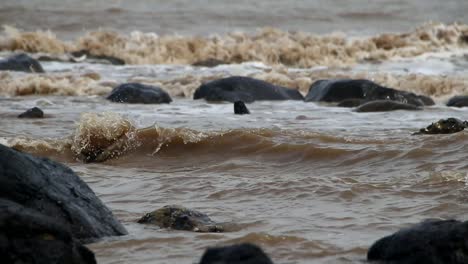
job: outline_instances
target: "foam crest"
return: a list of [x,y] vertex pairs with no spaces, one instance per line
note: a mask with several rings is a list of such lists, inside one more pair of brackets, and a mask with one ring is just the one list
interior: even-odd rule
[[76,75],[70,74],[27,74],[4,72],[0,72],[0,81],[2,85],[0,88],[0,94],[3,95],[16,96],[40,94],[43,95],[58,95],[69,96],[92,95],[103,95],[109,93],[113,88],[100,83],[99,82],[94,74],[89,74]]
[[191,64],[209,59],[215,59],[230,63],[239,63],[247,61],[259,61],[269,65],[275,65],[279,64],[302,68],[317,66],[340,66],[351,65],[361,61],[380,61],[398,57],[414,57],[424,53],[441,51],[466,46],[468,31],[468,25],[454,24],[447,25],[434,23],[424,25],[408,33],[400,34],[383,34],[368,38],[351,39],[343,34],[316,35],[303,32],[288,32],[273,28],[266,28],[254,34],[235,32],[224,35],[217,35],[208,37],[167,35],[159,36],[153,33],[132,32],[129,36],[110,31],[100,31],[90,32],[71,43],[61,41],[51,32],[38,31],[34,32],[22,32],[10,27],[6,28],[0,42],[0,48],[4,50],[21,50],[29,52],[63,53],[75,50],[87,50],[94,55],[102,55],[116,57],[122,59],[128,64]]

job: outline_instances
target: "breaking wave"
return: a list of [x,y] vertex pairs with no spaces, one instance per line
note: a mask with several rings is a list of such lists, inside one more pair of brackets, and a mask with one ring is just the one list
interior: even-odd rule
[[40,52],[59,54],[81,50],[87,50],[93,55],[102,55],[114,57],[124,60],[128,64],[189,64],[210,59],[215,59],[230,63],[237,63],[249,61],[259,61],[269,65],[283,65],[304,68],[316,66],[340,66],[351,65],[361,61],[381,61],[396,57],[414,57],[424,53],[458,48],[467,44],[468,40],[468,26],[461,24],[451,24],[447,25],[432,23],[421,26],[410,32],[399,34],[383,34],[367,38],[352,39],[343,34],[316,35],[303,32],[287,32],[272,28],[266,28],[254,34],[235,32],[220,36],[216,35],[210,37],[169,35],[161,36],[151,33],[134,32],[128,35],[124,35],[110,31],[100,31],[90,32],[73,42],[68,42],[58,39],[53,32],[47,31],[22,32],[12,27],[6,27],[0,38],[0,50],[21,51],[35,53]]

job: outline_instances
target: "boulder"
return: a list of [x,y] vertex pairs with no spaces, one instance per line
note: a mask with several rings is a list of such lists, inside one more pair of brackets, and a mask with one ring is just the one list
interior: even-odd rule
[[182,230],[200,232],[224,232],[224,227],[220,224],[216,223],[210,219],[207,215],[198,211],[188,209],[184,207],[175,205],[167,205],[155,211],[146,214],[138,220],[138,223],[147,224],[151,224],[159,226],[161,228],[168,228],[176,230]]
[[464,264],[468,263],[468,222],[462,222],[454,220],[427,220],[423,222],[401,230],[389,236],[383,238],[375,242],[368,251],[367,258],[370,261],[377,261],[380,263],[405,264]]
[[113,89],[107,98],[109,100],[113,102],[124,103],[154,104],[168,103],[172,102],[172,100],[168,93],[159,87],[147,85],[136,83],[126,83],[118,86]]
[[1,70],[10,71],[19,71],[31,73],[42,73],[45,71],[44,70],[39,62],[26,54],[22,53],[23,54],[19,54],[15,55],[3,60],[0,60],[0,72]]
[[52,263],[91,264],[96,263],[94,253],[73,238],[68,225],[53,217],[11,201],[0,198],[0,251],[2,263],[41,263],[45,264]]
[[448,106],[455,107],[467,107],[468,105],[468,96],[455,96],[451,98],[450,98],[446,105]]
[[42,118],[44,117],[44,113],[41,109],[37,107],[33,107],[33,108],[27,110],[19,115],[18,114],[18,118]]
[[305,101],[336,102],[340,102],[347,99],[362,99],[367,101],[382,100],[390,100],[410,104],[417,106],[433,105],[434,101],[430,98],[426,96],[417,95],[413,93],[387,88],[368,80],[359,79],[355,80],[351,79],[331,79],[329,80],[320,80],[315,82],[310,86],[309,91],[305,98]]
[[413,133],[413,135],[424,134],[449,134],[458,132],[462,131],[466,128],[468,127],[468,122],[455,118],[449,118],[445,119],[441,119],[437,122],[433,123],[425,128],[420,129],[417,133]]
[[375,101],[371,101],[358,106],[355,111],[358,112],[382,112],[386,111],[405,110],[421,110],[421,108],[417,106],[411,104],[403,103],[398,102],[389,100],[377,100]]
[[208,101],[227,101],[231,102],[242,101],[248,103],[258,100],[303,100],[303,96],[296,90],[274,85],[264,81],[248,77],[235,76],[216,80],[201,85],[194,93],[194,99],[204,99]]
[[208,248],[203,255],[199,263],[200,264],[273,264],[272,260],[265,254],[261,248],[255,245],[248,243],[242,243],[244,244],[239,244],[221,247]]
[[31,210],[35,210],[44,215],[48,216],[56,222],[61,222],[70,229],[71,235],[79,241],[84,242],[93,241],[101,237],[122,235],[126,234],[126,230],[94,193],[69,167],[45,158],[40,158],[19,152],[0,144],[0,198],[12,201]]
[[234,113],[240,115],[246,114],[250,114],[250,112],[246,106],[244,102],[240,101],[236,101],[235,103],[234,101]]

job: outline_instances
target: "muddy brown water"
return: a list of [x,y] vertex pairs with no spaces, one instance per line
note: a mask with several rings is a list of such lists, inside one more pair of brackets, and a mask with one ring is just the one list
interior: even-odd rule
[[[0,142],[27,152],[64,162],[79,174],[123,223],[130,233],[126,236],[111,238],[89,245],[101,263],[196,263],[207,247],[242,242],[251,242],[260,245],[276,263],[364,263],[368,247],[376,240],[401,228],[428,218],[445,218],[468,219],[467,165],[466,160],[468,134],[411,136],[414,132],[442,118],[453,117],[468,120],[468,109],[443,106],[450,96],[467,93],[467,45],[460,40],[466,27],[467,1],[357,1],[274,1],[238,2],[218,1],[214,4],[207,1],[85,1],[4,1],[0,5],[0,23],[8,23],[22,32],[51,29],[54,37],[7,32],[2,34],[0,44],[15,40],[31,50],[64,56],[68,48],[92,43],[91,50],[124,57],[130,65],[120,66],[86,63],[42,62],[47,74],[0,73]],[[386,85],[431,96],[437,104],[420,111],[402,111],[371,113],[360,113],[326,104],[293,101],[275,102],[264,101],[248,104],[251,115],[235,116],[231,103],[212,103],[191,99],[194,89],[204,81],[232,75],[250,76],[298,89],[304,94],[312,82],[321,78],[342,77],[368,78]],[[168,204],[178,204],[207,213],[215,221],[237,223],[236,229],[225,233],[207,234],[168,230],[136,224],[143,214]],[[167,105],[132,105],[111,103],[103,99],[115,84],[128,81],[140,81],[163,86],[175,100]],[[76,153],[93,145],[95,138],[116,138],[129,127],[146,128],[143,138],[130,138],[131,148],[113,159],[100,163],[82,163]],[[188,66],[197,58],[206,58],[214,54],[232,64],[211,68]],[[43,108],[47,118],[36,120],[16,119],[18,114],[33,106]],[[371,38],[390,31],[409,32],[406,36],[390,37],[381,48]],[[266,25],[287,31],[269,31],[251,36],[256,29]],[[460,25],[421,26],[431,20],[448,23],[459,21]],[[105,38],[86,35],[102,26]],[[344,36],[320,36],[334,31],[346,32]],[[2,47],[2,58],[13,52]],[[206,39],[212,33],[222,34],[220,38]],[[193,35],[204,36],[194,42]],[[135,30],[154,33],[129,33]],[[210,48],[204,51],[200,43]]]

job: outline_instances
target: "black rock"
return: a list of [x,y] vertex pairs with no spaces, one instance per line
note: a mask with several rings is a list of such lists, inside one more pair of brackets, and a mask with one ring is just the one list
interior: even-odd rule
[[205,99],[208,101],[227,101],[232,102],[241,101],[250,103],[256,100],[303,100],[303,96],[296,90],[274,85],[264,81],[255,79],[248,77],[235,76],[216,80],[201,85],[194,93],[194,99]]
[[3,60],[0,60],[0,70],[19,71],[31,73],[43,73],[44,71],[40,63],[26,54],[22,53],[23,54],[18,54]]
[[18,118],[42,118],[44,117],[44,113],[43,112],[40,108],[36,107],[34,107],[32,108],[27,110],[19,115],[18,114]]
[[356,107],[362,104],[367,102],[366,100],[362,99],[350,98],[352,99],[346,99],[342,101],[337,104],[338,107]]
[[158,226],[161,228],[168,228],[176,230],[182,230],[200,232],[223,232],[224,228],[222,224],[218,224],[213,221],[205,214],[198,211],[193,210],[183,207],[175,205],[168,205],[150,213],[145,214],[142,218],[138,220],[138,223],[147,224],[153,224]]
[[222,247],[218,247],[208,248],[203,255],[199,263],[200,264],[273,264],[272,260],[264,253],[262,249],[255,245],[247,243],[242,243],[244,244],[240,244]]
[[454,220],[428,220],[423,222],[401,230],[389,236],[383,238],[374,243],[368,251],[367,258],[370,261],[378,261],[381,263],[404,264],[464,264],[468,263],[468,222],[462,222]]
[[39,264],[58,263],[89,264],[96,263],[94,253],[73,238],[67,224],[63,223],[55,218],[53,215],[49,216],[11,201],[0,198],[0,254],[2,263],[35,263]]
[[240,101],[236,101],[235,103],[234,101],[234,113],[237,114],[241,115],[246,114],[250,114],[250,112],[246,106],[244,102]]
[[456,96],[451,98],[450,98],[448,102],[447,101],[447,106],[456,107],[467,107],[468,105],[468,96]]
[[79,61],[83,60],[104,61],[109,63],[113,65],[125,65],[125,61],[119,58],[111,56],[103,55],[95,55],[91,54],[88,50],[81,50],[72,52],[71,53],[72,56],[75,57],[75,61],[79,60]]
[[430,98],[426,96],[417,95],[413,93],[397,90],[390,88],[384,87],[368,80],[336,79],[329,80],[319,80],[312,84],[304,100],[306,101],[340,102],[347,99],[363,99],[367,101],[382,100],[390,100],[410,104],[417,106],[433,105],[434,101]]
[[378,100],[374,101],[371,101],[363,104],[357,107],[355,111],[358,112],[381,112],[385,111],[406,110],[421,110],[421,108],[417,106],[410,104],[402,103],[394,101],[388,100]]
[[64,223],[70,229],[72,236],[82,242],[92,241],[101,237],[122,235],[126,234],[126,230],[94,193],[70,168],[46,158],[40,158],[19,152],[0,144],[0,198],[6,199],[50,217],[55,221]]
[[126,103],[156,104],[167,103],[173,102],[168,93],[162,89],[158,87],[136,83],[126,83],[118,86],[113,89],[107,99],[113,102]]
[[215,67],[219,65],[228,64],[227,62],[221,60],[210,58],[209,59],[198,61],[192,64],[192,66],[210,67]]
[[420,129],[419,132],[413,133],[413,135],[426,134],[447,134],[456,133],[462,131],[466,128],[468,127],[468,122],[455,118],[448,118],[446,119],[441,119],[437,122],[433,123],[425,128]]

